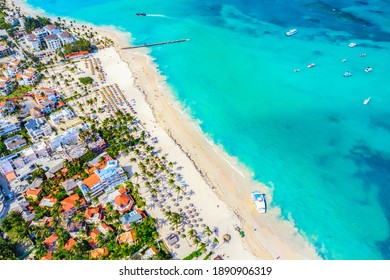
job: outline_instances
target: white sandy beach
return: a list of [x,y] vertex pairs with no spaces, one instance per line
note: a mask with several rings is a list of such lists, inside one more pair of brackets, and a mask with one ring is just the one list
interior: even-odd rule
[[[195,193],[191,201],[196,205],[205,221],[209,225],[217,227],[222,234],[229,233],[232,237],[231,243],[216,250],[224,253],[226,259],[319,259],[313,247],[299,234],[291,222],[280,219],[280,209],[272,206],[266,214],[258,214],[249,195],[255,188],[267,194],[267,202],[271,205],[272,195],[269,188],[253,181],[251,173],[234,159],[225,153],[222,148],[215,145],[206,136],[175,99],[153,62],[146,49],[128,50],[119,49],[126,46],[130,40],[130,34],[121,33],[110,27],[95,27],[101,34],[114,40],[115,48],[105,49],[96,54],[107,74],[107,83],[117,83],[127,98],[136,100],[135,108],[138,113],[138,117],[153,137],[157,137],[159,141],[155,146],[160,147],[167,156],[169,161],[175,162],[184,167],[181,171],[186,182]],[[42,13],[25,6],[25,1],[19,0],[14,2],[25,11],[31,14]],[[244,228],[246,234],[245,238],[241,238],[233,227],[235,223]],[[184,252],[178,252],[178,256],[182,257],[191,252],[182,247]],[[155,210],[151,209],[147,211],[157,217],[162,214]],[[119,159],[123,165],[129,164],[126,158]]]

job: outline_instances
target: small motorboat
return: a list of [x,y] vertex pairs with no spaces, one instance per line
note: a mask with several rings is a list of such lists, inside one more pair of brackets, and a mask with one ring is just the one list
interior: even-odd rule
[[354,47],[357,45],[356,43],[352,42],[349,44],[349,47],[353,48]]
[[364,71],[368,73],[369,72],[373,70],[373,68],[371,67],[367,67]]
[[297,29],[292,29],[286,32],[286,34],[287,36],[291,36],[297,33]]
[[366,53],[362,53],[361,55],[360,53],[360,57],[365,57],[366,55]]
[[136,13],[136,16],[146,16],[146,13]]
[[366,105],[370,102],[370,98],[372,97],[368,97],[368,98],[364,100],[363,104]]
[[251,193],[252,199],[255,204],[256,208],[259,213],[266,213],[267,208],[266,204],[265,195],[262,193],[258,191],[255,191]]
[[315,66],[315,64],[314,63],[310,63],[307,67],[307,68],[311,68]]
[[294,72],[300,72],[300,69],[296,68],[298,69],[294,69]]
[[343,63],[347,61],[346,59],[343,59],[341,60]]
[[347,71],[343,73],[344,78],[345,77],[348,77],[352,76],[352,73]]

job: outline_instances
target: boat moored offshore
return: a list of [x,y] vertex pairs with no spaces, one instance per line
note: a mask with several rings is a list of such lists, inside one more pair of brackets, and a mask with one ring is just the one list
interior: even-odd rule
[[291,36],[297,33],[297,29],[292,29],[286,32],[286,34],[287,36]]
[[252,199],[255,204],[256,208],[259,213],[266,213],[266,209],[267,207],[266,205],[265,194],[262,193],[258,191],[255,191],[251,193]]

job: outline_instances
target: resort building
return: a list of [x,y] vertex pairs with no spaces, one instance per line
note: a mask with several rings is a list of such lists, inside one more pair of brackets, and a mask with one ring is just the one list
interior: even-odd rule
[[122,214],[128,211],[133,207],[134,201],[132,197],[128,194],[129,190],[126,188],[124,188],[119,190],[115,190],[107,194],[103,199],[103,204],[107,204],[109,202],[113,207],[113,209],[117,210]]
[[81,51],[83,52],[78,52],[66,55],[65,54],[65,58],[69,60],[81,58],[87,57],[89,54],[89,52],[87,51]]
[[77,127],[72,127],[61,134],[56,136],[52,134],[52,136],[48,142],[48,145],[51,150],[54,151],[62,145],[68,145],[76,143],[78,143],[79,135],[79,128]]
[[100,205],[96,206],[98,207],[88,207],[85,211],[84,215],[84,219],[87,223],[91,224],[94,223],[98,223],[102,221],[104,215],[102,209]]
[[82,197],[81,200],[78,194],[74,194],[70,196],[61,201],[62,208],[61,211],[63,215],[67,218],[72,217],[76,212],[79,207],[84,207],[86,204],[86,202]]
[[39,118],[43,116],[44,115],[41,110],[37,107],[34,107],[29,110],[30,114],[33,118]]
[[50,112],[58,107],[60,107],[64,104],[60,101],[60,94],[57,92],[48,88],[40,88],[34,92],[34,99],[36,103],[38,108],[45,114],[49,114]]
[[40,118],[38,119],[31,119],[26,122],[25,127],[26,128],[28,133],[32,139],[37,140],[44,138],[42,137],[47,137],[51,135],[52,134],[52,130],[50,126],[45,120],[44,118]]
[[40,42],[36,35],[32,34],[29,34],[24,37],[26,45],[30,48],[35,51],[39,51],[40,49]]
[[99,170],[95,170],[93,174],[83,181],[80,188],[83,193],[84,197],[88,197],[88,196],[92,197],[101,195],[103,192],[107,192],[114,191],[115,187],[126,181],[127,177],[123,169],[119,165],[117,160],[111,160],[107,162],[105,167]]
[[106,142],[102,139],[98,133],[94,133],[93,136],[90,137],[86,139],[85,140],[89,149],[90,150],[95,153],[99,154],[102,153],[107,146]]
[[11,52],[11,50],[7,44],[3,42],[0,42],[0,58],[3,57],[8,56]]
[[6,101],[0,102],[0,118],[4,118],[8,116],[14,112],[15,108],[15,103],[13,101],[9,100],[10,101]]
[[125,230],[130,230],[132,222],[133,223],[137,223],[141,222],[143,218],[142,214],[137,211],[134,210],[124,215],[119,218],[122,224],[122,228]]
[[21,65],[19,61],[13,60],[7,64],[3,64],[3,73],[5,77],[10,79],[16,77],[21,68]]
[[28,198],[30,198],[34,200],[37,200],[38,198],[42,193],[42,188],[30,188],[25,192],[25,196]]
[[43,28],[49,36],[50,35],[59,34],[61,33],[61,29],[60,28],[56,26],[51,24],[52,25],[47,25],[44,27]]
[[0,77],[0,95],[5,96],[11,94],[13,90],[13,85],[11,80],[5,77]]
[[57,245],[58,236],[57,233],[53,233],[52,235],[45,239],[42,243],[49,251],[54,251],[57,247],[58,243]]
[[44,39],[46,43],[49,50],[56,50],[60,48],[61,48],[61,41],[59,37],[55,34],[51,35],[49,35],[44,37]]
[[44,41],[44,37],[48,36],[49,34],[46,29],[42,28],[38,28],[34,30],[33,29],[32,34],[35,35],[39,42],[42,43]]
[[19,72],[16,79],[18,83],[19,84],[23,86],[31,86],[35,85],[38,79],[38,77],[36,74],[36,70],[32,68],[27,68],[23,73]]
[[50,115],[50,120],[54,122],[52,123],[58,124],[72,119],[76,117],[76,116],[73,112],[73,111],[66,107],[64,108],[63,108],[59,111],[55,112]]
[[18,149],[26,145],[27,143],[27,142],[21,135],[17,134],[12,137],[8,138],[5,141],[4,139],[4,143],[6,147],[9,151],[13,151]]
[[98,248],[94,250],[90,251],[90,258],[93,259],[99,259],[103,257],[103,256],[107,256],[109,253],[108,249],[105,247],[103,248]]
[[57,199],[55,198],[46,196],[42,198],[39,204],[40,207],[48,207],[50,208],[54,206],[54,205],[57,201]]
[[7,121],[0,121],[0,137],[5,136],[9,134],[13,133],[17,131],[20,131],[20,127],[19,122],[18,123],[17,120],[15,122]]
[[61,42],[62,46],[66,45],[67,44],[71,43],[75,41],[75,39],[71,34],[66,31],[64,31],[62,32],[57,35],[59,39]]
[[158,250],[154,247],[147,249],[143,255],[141,257],[142,260],[146,260],[149,259],[157,253],[158,253]]
[[117,237],[118,244],[122,246],[123,245],[126,243],[130,245],[131,246],[135,245],[135,237],[134,232],[135,231],[131,230],[123,233]]
[[63,186],[65,190],[68,195],[72,195],[74,192],[74,191],[78,186],[78,181],[77,181],[73,179],[69,179],[65,181],[62,183],[62,187]]

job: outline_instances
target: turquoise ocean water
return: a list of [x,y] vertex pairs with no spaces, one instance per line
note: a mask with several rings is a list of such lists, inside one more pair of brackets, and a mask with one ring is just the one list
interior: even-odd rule
[[[183,0],[160,1],[152,0],[88,0],[84,1],[66,0],[27,0],[32,6],[41,8],[50,14],[70,17],[100,25],[112,25],[132,33],[136,44],[191,37],[191,42],[153,48],[151,53],[180,101],[191,110],[193,117],[200,120],[202,129],[230,154],[236,157],[255,173],[255,180],[273,184],[273,204],[281,207],[284,218],[293,220],[299,229],[317,249],[319,256],[328,259],[390,259],[390,112],[390,20],[387,16],[390,12],[389,1],[371,1],[245,0],[213,0],[205,1]],[[298,28],[298,33],[290,38],[283,34],[291,28]],[[366,107],[362,103],[369,96],[372,100]],[[341,75],[349,70],[353,76],[346,78]],[[153,16],[136,17],[141,11]],[[363,72],[368,65],[374,68],[372,72]],[[357,47],[348,47],[349,42],[357,42]],[[308,63],[315,63],[316,67],[307,69]],[[294,68],[301,68],[296,74]]]

